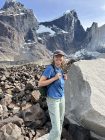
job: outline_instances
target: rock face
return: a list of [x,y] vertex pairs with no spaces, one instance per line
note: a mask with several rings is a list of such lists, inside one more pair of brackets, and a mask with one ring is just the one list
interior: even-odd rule
[[[20,4],[22,3],[16,2],[8,2],[8,3],[6,2],[1,10],[4,11],[4,12],[0,14],[0,20],[5,23],[8,24],[14,28],[19,32],[23,33],[25,35],[23,36],[28,36],[28,34],[32,34],[29,32],[33,32],[33,37],[34,41],[38,41],[36,39],[36,35],[35,31],[37,28],[38,24],[37,20],[34,15],[32,10],[28,9],[25,8],[24,5]],[[26,38],[29,39],[31,38]]]
[[1,20],[6,23],[10,24],[10,25],[18,30],[18,31],[26,33],[31,29],[35,31],[37,28],[38,24],[37,20],[34,15],[32,10],[28,9],[25,8],[23,4],[22,6],[22,4],[17,2],[13,3],[13,1],[11,4],[11,2],[7,4],[5,2],[4,8],[3,6],[2,10],[5,10],[4,14],[0,16],[0,20]]
[[12,139],[16,140],[20,138],[21,136],[22,138],[21,134],[21,130],[17,125],[10,123],[8,124],[3,126],[0,131],[1,131],[2,135],[1,133],[1,139],[3,140],[4,139],[8,139],[8,140]]
[[[78,18],[77,14],[74,10],[72,11],[71,11],[64,13],[65,14],[57,19],[53,20],[49,22],[44,22],[39,24],[46,26],[44,27],[48,27],[56,33],[52,35],[44,34],[45,41],[48,49],[53,51],[54,49],[59,48],[63,50],[67,53],[72,53],[81,48],[81,44],[85,37],[85,32]],[[42,35],[43,37],[43,32]],[[41,34],[40,35],[41,37]]]
[[41,44],[43,43],[39,43],[38,40],[36,33],[36,29],[38,28],[38,22],[35,16],[34,15],[32,10],[28,9],[25,8],[21,3],[13,1],[6,1],[2,9],[0,9],[0,47],[1,61],[4,60],[10,61],[19,60],[30,60],[30,61],[39,59],[39,58],[43,59],[44,58],[48,58],[50,57],[49,52],[44,45]]
[[12,2],[16,2],[16,0],[6,0],[7,3]]
[[68,73],[68,81],[66,81],[65,89],[66,103],[66,112],[65,116],[73,123],[75,123],[84,127],[92,131],[98,135],[104,137],[105,139],[105,101],[105,69],[105,59],[104,59],[100,58],[102,59],[92,60],[86,60],[77,62],[71,66],[71,67]]
[[105,52],[105,25],[104,25],[100,27],[99,28],[97,23],[93,23],[91,27],[87,29],[86,34],[87,34],[83,44],[84,48],[85,47],[89,50],[94,51],[95,50],[100,52],[103,53]]
[[15,30],[17,29],[13,28],[9,25],[1,21],[0,22],[0,54],[1,54],[0,56],[0,60],[11,60],[13,59],[13,55],[19,55],[19,50],[18,52],[19,48],[19,44],[23,44],[24,40],[24,36],[23,35],[19,36],[19,33]]

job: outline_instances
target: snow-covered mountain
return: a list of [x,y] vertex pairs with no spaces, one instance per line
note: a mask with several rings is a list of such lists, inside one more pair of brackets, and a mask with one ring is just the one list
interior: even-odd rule
[[[73,54],[76,56],[78,56],[74,54],[81,54],[81,59],[84,58],[93,58],[97,56],[92,53],[100,54],[95,51],[104,52],[105,50],[105,25],[104,25],[100,27],[99,28],[97,23],[93,23],[92,26],[85,31],[81,23],[75,10],[69,11],[71,10],[68,10],[61,15],[62,16],[56,18],[51,21],[42,22],[40,23],[34,15],[32,10],[30,9],[26,9],[23,4],[19,3],[21,2],[16,2],[16,0],[7,0],[4,5],[0,10],[0,51],[1,57],[0,55],[0,60],[36,60],[42,58],[50,58],[53,51],[57,49],[61,49],[62,50],[69,56]],[[84,52],[83,50],[85,50],[85,54]],[[87,57],[82,57],[85,56]]]
[[[81,45],[86,35],[86,33],[78,18],[77,13],[76,14],[75,10],[71,10],[73,11],[66,11],[62,16],[57,18],[53,20],[48,22],[44,22],[40,23],[40,24],[39,29],[40,27],[40,26],[44,26],[45,28],[49,28],[50,30],[48,35],[48,33],[47,29],[45,34],[45,31],[44,31],[40,33],[39,32],[39,36],[43,38],[48,49],[52,51],[54,51],[56,49],[61,49],[67,53],[68,54],[75,52],[81,48]],[[56,33],[51,34],[51,31],[53,31]]]

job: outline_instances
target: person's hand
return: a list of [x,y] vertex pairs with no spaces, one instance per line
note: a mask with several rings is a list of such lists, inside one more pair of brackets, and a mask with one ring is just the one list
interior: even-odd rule
[[64,78],[64,80],[67,80],[67,74],[63,74]]
[[56,79],[54,80],[57,80],[61,78],[62,74],[61,73],[57,73],[54,78]]

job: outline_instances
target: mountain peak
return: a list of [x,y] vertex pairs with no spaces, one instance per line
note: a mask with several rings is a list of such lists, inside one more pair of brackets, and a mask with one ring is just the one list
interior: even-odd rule
[[7,3],[12,2],[16,2],[16,0],[6,0]]
[[77,18],[78,17],[76,11],[74,10],[69,11],[71,10],[67,10],[66,13],[65,11],[63,15],[65,16],[66,14],[66,16],[69,15],[73,16]]
[[66,10],[68,11],[64,12],[64,16],[66,14],[70,14],[70,10]]
[[16,0],[6,0],[4,6],[6,7],[14,5],[16,2]]
[[93,22],[92,25],[92,27],[98,28],[98,23],[97,22]]
[[16,1],[17,0],[6,0],[4,5],[2,9],[6,9],[14,7],[12,8],[14,8],[18,6],[21,7],[19,6],[23,7],[23,3],[22,5],[21,3]]

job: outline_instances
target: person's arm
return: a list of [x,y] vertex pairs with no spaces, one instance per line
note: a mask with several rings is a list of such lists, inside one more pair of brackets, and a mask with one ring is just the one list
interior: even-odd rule
[[39,88],[41,86],[46,86],[57,80],[61,77],[61,74],[59,73],[57,73],[54,78],[53,76],[51,79],[47,79],[47,77],[42,75],[38,83]]
[[46,86],[50,84],[55,81],[55,77],[52,78],[47,80],[47,77],[43,76],[41,76],[41,77],[38,84],[39,88],[41,86]]

